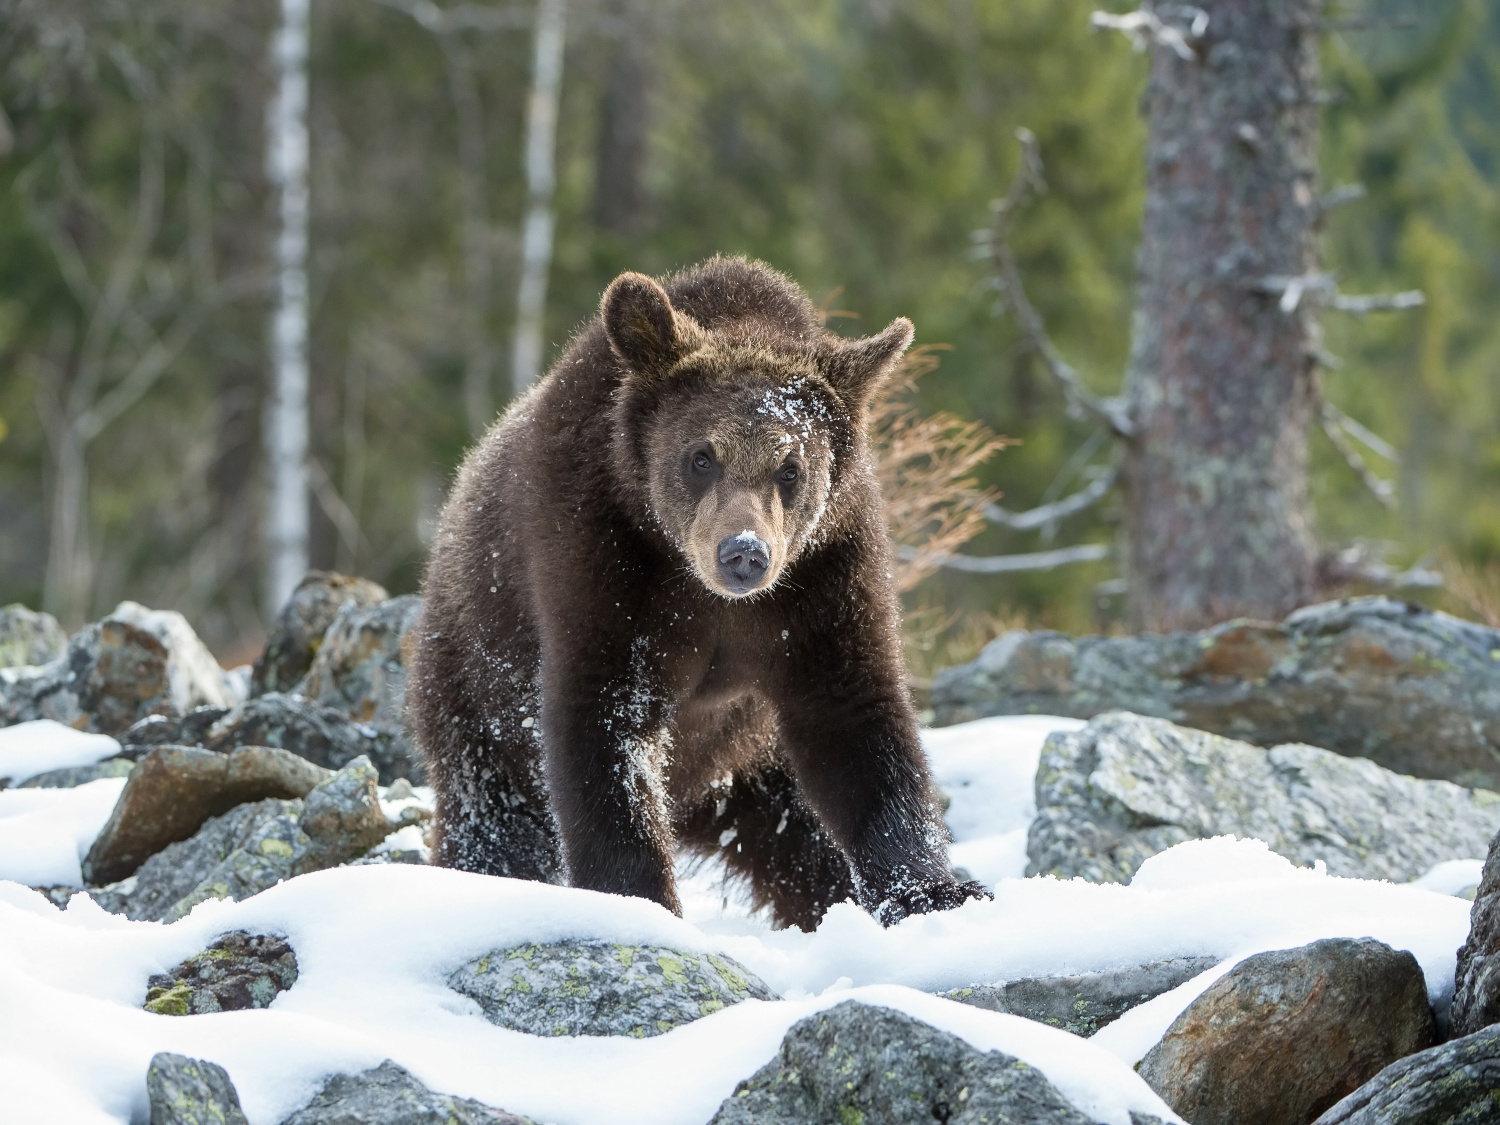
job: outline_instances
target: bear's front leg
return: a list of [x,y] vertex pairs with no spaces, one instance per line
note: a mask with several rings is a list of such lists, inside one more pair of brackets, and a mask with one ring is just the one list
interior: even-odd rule
[[548,791],[558,826],[564,860],[573,886],[654,900],[680,915],[681,911],[672,871],[673,841],[669,806],[663,779],[671,746],[671,722],[665,694],[646,664],[649,645],[639,637],[626,652],[612,652],[602,646],[590,652],[557,645],[543,654],[543,759]]
[[846,620],[843,630],[807,631],[800,639],[789,637],[782,657],[787,674],[780,678],[777,702],[783,746],[804,796],[850,862],[861,905],[886,926],[911,914],[952,909],[971,899],[993,897],[980,883],[955,881],[948,864],[946,828],[933,801],[930,776],[898,664],[878,629],[863,638]]

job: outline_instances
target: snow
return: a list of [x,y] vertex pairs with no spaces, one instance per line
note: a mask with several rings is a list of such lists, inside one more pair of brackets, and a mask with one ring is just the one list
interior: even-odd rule
[[125,784],[125,778],[100,779],[72,789],[12,789],[0,791],[0,879],[11,880],[29,886],[82,886],[81,862],[109,816]]
[[[0,1099],[7,1120],[128,1123],[146,1118],[145,1072],[152,1053],[166,1049],[219,1062],[236,1082],[251,1125],[273,1125],[313,1096],[330,1073],[362,1070],[391,1057],[432,1088],[561,1125],[599,1122],[703,1125],[735,1085],[771,1059],[790,1024],[847,998],[897,1008],[986,1050],[1003,1050],[1038,1068],[1077,1106],[1100,1121],[1127,1125],[1131,1109],[1178,1122],[1131,1069],[1189,1002],[1243,956],[1329,937],[1372,937],[1414,954],[1438,1005],[1451,996],[1456,951],[1467,935],[1470,903],[1436,891],[1478,877],[1475,864],[1443,865],[1410,886],[1342,878],[1295,866],[1260,843],[1227,837],[1185,843],[1146,861],[1130,886],[1018,877],[1025,856],[1009,842],[1031,819],[1031,780],[1044,733],[1076,722],[1026,716],[925,733],[936,776],[954,799],[948,814],[956,849],[995,890],[995,899],[883,928],[850,903],[833,907],[817,932],[774,931],[714,864],[681,865],[684,919],[642,900],[404,864],[347,867],[296,878],[242,903],[207,902],[173,925],[125,921],[77,895],[64,912],[16,883],[0,883]],[[787,999],[745,1002],[655,1038],[536,1038],[490,1026],[472,1003],[442,984],[452,968],[495,947],[586,937],[724,953],[741,961]],[[930,993],[966,985],[1131,966],[1168,956],[1223,958],[1219,967],[1128,1013],[1088,1041],[1040,1024],[949,1002]],[[186,1017],[157,1016],[140,1010],[148,975],[168,968],[231,928],[285,934],[298,953],[300,979],[265,1010]],[[124,782],[115,778],[71,790],[0,791],[0,877],[41,884],[77,880],[77,862]],[[419,791],[386,802],[388,813],[432,797]]]
[[120,753],[120,745],[113,737],[79,731],[58,722],[46,719],[24,722],[0,729],[0,778],[10,778],[10,785],[17,785],[38,774],[52,770],[93,764]]

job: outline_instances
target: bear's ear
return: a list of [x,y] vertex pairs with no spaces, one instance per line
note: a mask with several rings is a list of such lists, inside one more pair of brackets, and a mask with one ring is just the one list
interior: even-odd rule
[[823,362],[826,377],[848,404],[857,409],[863,409],[894,368],[896,362],[909,346],[914,336],[914,327],[911,321],[903,317],[898,318],[877,335],[838,345]]
[[627,272],[615,279],[605,292],[601,302],[601,312],[606,334],[613,349],[622,361],[635,372],[648,376],[663,372],[702,344],[703,331],[691,318],[674,310],[667,294],[654,280],[639,273]]

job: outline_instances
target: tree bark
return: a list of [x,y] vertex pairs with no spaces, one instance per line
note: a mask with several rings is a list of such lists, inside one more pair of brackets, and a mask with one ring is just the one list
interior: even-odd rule
[[618,7],[623,31],[609,62],[600,105],[593,220],[599,230],[626,236],[641,226],[644,200],[642,186],[650,112],[652,65],[652,13],[649,6],[637,0],[627,0]]
[[1317,269],[1318,0],[1199,0],[1210,18],[1189,59],[1163,44],[1154,47],[1146,104],[1149,123],[1147,198],[1139,259],[1133,343],[1126,392],[1134,430],[1124,465],[1126,564],[1130,613],[1137,630],[1196,629],[1237,615],[1276,620],[1315,594],[1316,552],[1307,477],[1308,433],[1316,413],[1315,324],[1310,298],[1288,310],[1268,279],[1306,276]]

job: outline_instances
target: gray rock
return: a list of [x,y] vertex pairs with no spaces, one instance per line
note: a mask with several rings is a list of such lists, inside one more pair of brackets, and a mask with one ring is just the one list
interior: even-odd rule
[[274,998],[294,984],[299,973],[294,950],[282,937],[233,930],[164,974],[153,974],[148,980],[144,1009],[158,1014],[173,1015],[201,1014],[268,1007]]
[[296,692],[316,702],[342,710],[357,721],[374,723],[396,728],[402,728],[406,678],[403,645],[419,614],[422,600],[416,595],[408,595],[374,605],[344,604],[328,629],[307,673]]
[[119,737],[123,755],[138,759],[155,746],[166,745],[191,746],[201,745],[202,740],[212,725],[228,713],[228,707],[202,706],[180,715],[150,715],[129,727]]
[[1087,1037],[1114,1021],[1129,1010],[1180,985],[1219,963],[1217,957],[1169,958],[1145,965],[1067,976],[1024,979],[996,985],[977,985],[940,992],[945,998],[989,1010],[1017,1015]]
[[1500,1022],[1500,834],[1491,841],[1483,870],[1482,879],[1471,910],[1471,928],[1464,944],[1458,951],[1453,1002],[1449,1011],[1449,1034],[1456,1036],[1465,1036]]
[[262,654],[254,663],[251,674],[250,695],[257,696],[272,692],[290,692],[308,671],[327,631],[343,606],[374,606],[390,597],[384,589],[372,582],[331,572],[314,570],[307,573],[278,614]]
[[[961,1039],[890,1009],[848,1001],[795,1023],[785,1035],[776,1057],[743,1083],[721,1105],[709,1125],[877,1125],[931,1125],[933,1121],[959,1125],[1000,1122],[1027,1125],[1091,1125],[1091,1119],[1067,1102],[1041,1072],[1004,1053],[978,1051]],[[1136,1125],[1159,1121],[1156,1117],[1134,1116]]]
[[1370,939],[1326,939],[1295,949],[1262,953],[1246,959],[1210,987],[1182,1013],[1137,1067],[1142,1078],[1178,1113],[1195,1125],[1242,1125],[1247,1122],[1306,1125],[1395,1061],[1434,1044],[1435,1028],[1422,972],[1413,956]]
[[567,941],[495,950],[462,966],[447,977],[448,987],[477,1001],[489,1023],[539,1036],[620,1035],[650,1038],[750,997],[773,1001],[778,996],[747,969],[728,958],[713,954],[694,954],[658,947],[615,944],[601,941]]
[[1500,1025],[1410,1055],[1390,1065],[1318,1118],[1315,1125],[1487,1125],[1500,1118]]
[[271,693],[249,700],[222,716],[200,736],[199,744],[209,749],[226,750],[246,744],[282,747],[317,764],[336,770],[357,756],[367,756],[378,768],[384,785],[406,776],[420,783],[423,773],[420,757],[403,730],[384,724],[357,722],[338,709],[322,705],[298,695]]
[[67,644],[67,634],[50,614],[35,612],[18,603],[0,607],[0,668],[14,668],[45,664],[63,655]]
[[82,865],[85,882],[92,885],[111,884],[129,876],[144,862],[170,844],[191,837],[205,821],[239,805],[268,797],[301,798],[331,776],[329,771],[283,749],[261,746],[240,747],[227,754],[191,747],[155,746],[136,764],[110,816],[93,843]]
[[1263,840],[1276,852],[1304,866],[1323,859],[1332,875],[1405,882],[1423,875],[1438,862],[1481,855],[1500,826],[1500,795],[1443,782],[1402,777],[1368,762],[1297,744],[1269,750],[1143,716],[1114,712],[1097,718],[1080,731],[1053,733],[1043,748],[1036,780],[1038,813],[1028,832],[1028,872],[1109,882],[1126,882],[1146,858],[1184,840],[1231,834]]
[[1371,596],[1300,609],[1280,624],[1232,621],[1201,633],[1073,638],[1056,632],[1012,633],[995,640],[970,664],[943,670],[934,679],[931,696],[939,725],[992,715],[1040,713],[1087,718],[1118,709],[1148,715],[1266,746],[1297,741],[1368,759],[1401,773],[1500,790],[1500,631],[1385,598]]
[[[271,798],[238,806],[223,815],[209,819],[191,838],[169,845],[144,862],[135,876],[92,893],[102,907],[136,920],[172,921],[186,915],[197,903],[213,899],[244,899],[296,875],[338,865],[356,857],[369,846],[361,843],[373,834],[367,826],[380,811],[374,796],[375,772],[368,759],[357,759],[309,793],[307,801]],[[386,820],[385,834],[396,828]],[[304,817],[309,806],[315,810],[312,817]]]
[[48,664],[21,668],[0,668],[0,726],[36,719],[52,719],[82,730],[117,735],[150,714],[177,715],[202,705],[227,706],[234,702],[234,687],[179,613],[148,610],[125,601],[108,617],[84,628],[69,640],[66,651]]
[[131,759],[115,756],[93,764],[56,769],[37,774],[20,784],[17,788],[75,788],[96,780],[129,776],[136,764]]
[[225,1070],[216,1064],[162,1051],[152,1057],[146,1079],[150,1113],[150,1125],[247,1125],[236,1091]]
[[486,1106],[476,1101],[434,1093],[393,1062],[388,1060],[379,1067],[356,1075],[339,1075],[331,1078],[312,1102],[283,1121],[280,1125],[532,1125],[531,1120]]

